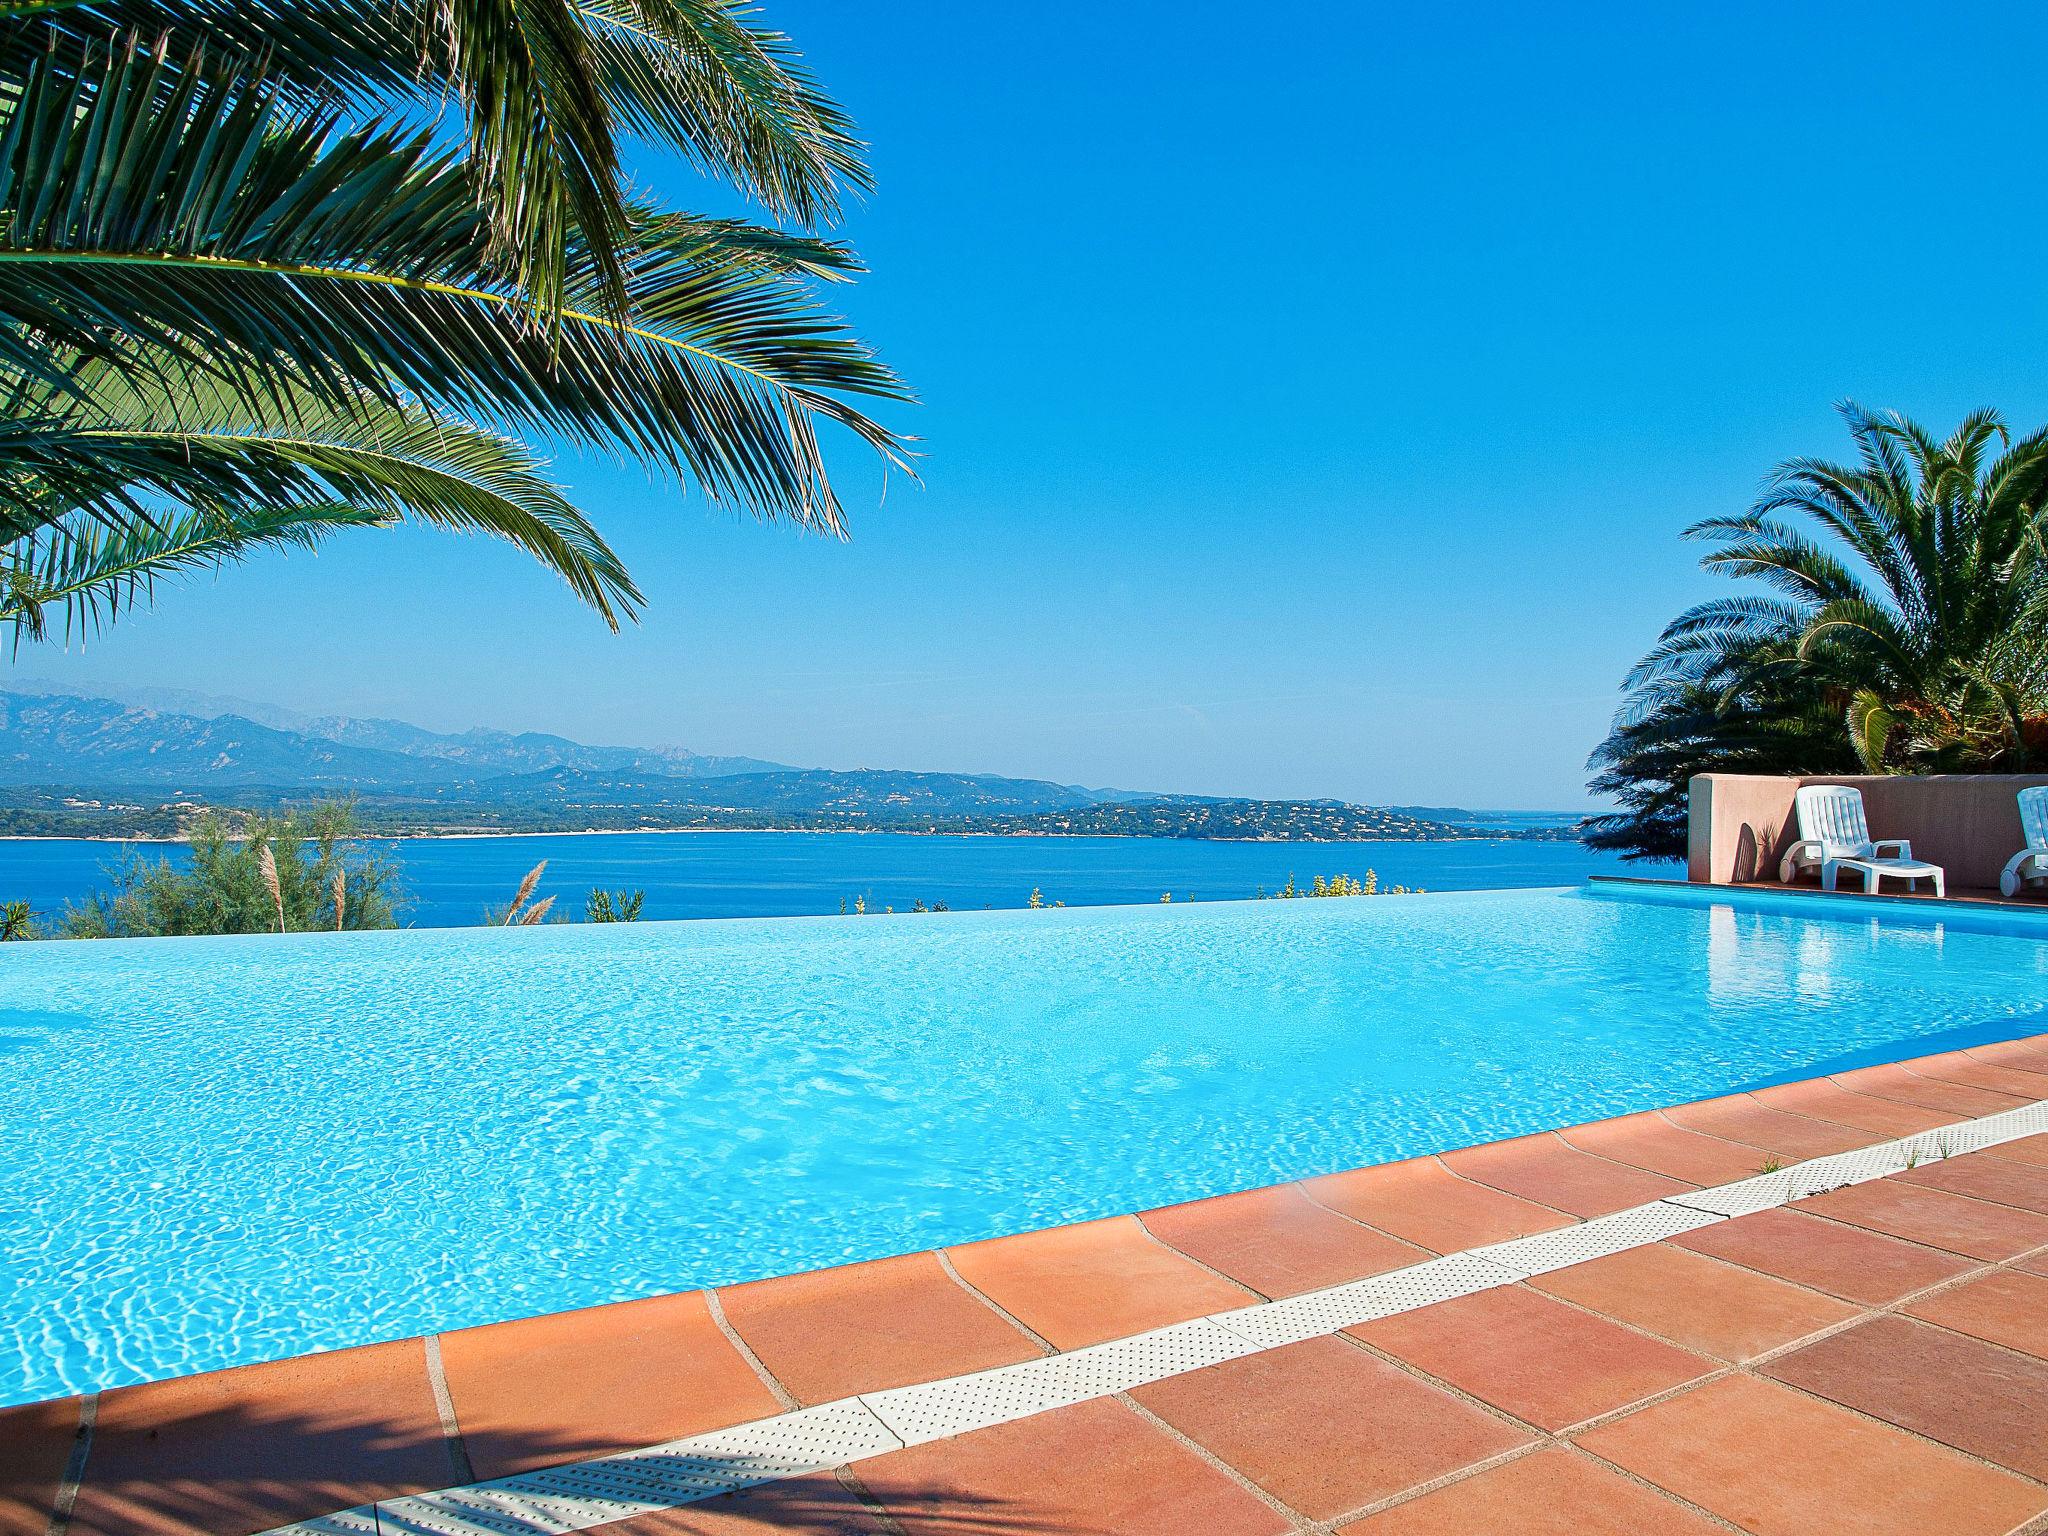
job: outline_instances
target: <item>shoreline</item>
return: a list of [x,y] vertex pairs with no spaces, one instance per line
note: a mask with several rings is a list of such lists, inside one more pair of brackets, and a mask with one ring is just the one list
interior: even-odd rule
[[[943,831],[879,828],[803,828],[781,827],[745,828],[647,828],[643,827],[539,831],[504,831],[386,832],[367,830],[351,834],[347,841],[467,841],[575,837],[728,835],[887,836],[1062,840],[1101,840],[1329,846],[1360,844],[1442,844],[1480,842],[1579,842],[1573,837],[1539,837],[1498,832],[1449,837],[1312,838],[1243,837],[1157,837],[1134,833],[1078,833]],[[120,845],[189,845],[189,837],[25,834],[0,836],[0,844],[57,842]]]

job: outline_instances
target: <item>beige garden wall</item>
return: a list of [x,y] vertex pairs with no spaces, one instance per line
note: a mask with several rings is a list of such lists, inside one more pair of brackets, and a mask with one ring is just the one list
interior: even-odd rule
[[1706,773],[1690,780],[1689,880],[1720,884],[1751,880],[1776,881],[1779,857],[1798,836],[1793,811],[1794,790],[1805,784],[1851,784],[1862,791],[1873,838],[1910,838],[1915,855],[1944,866],[1951,888],[1995,888],[2003,864],[2021,847],[2022,833],[2015,797],[2018,788],[2048,783],[2048,775],[1811,776],[1802,778]]

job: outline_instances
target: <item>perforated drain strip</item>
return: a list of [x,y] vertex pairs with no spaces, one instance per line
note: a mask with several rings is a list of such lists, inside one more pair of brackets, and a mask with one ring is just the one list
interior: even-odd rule
[[1706,1225],[2035,1134],[2048,1133],[2048,1100],[1854,1151],[1822,1157],[1735,1183],[1689,1192],[1563,1228],[1447,1256],[1377,1276],[1016,1365],[856,1397],[666,1444],[487,1482],[388,1500],[277,1528],[263,1536],[560,1536],[1018,1419],[1645,1245]]

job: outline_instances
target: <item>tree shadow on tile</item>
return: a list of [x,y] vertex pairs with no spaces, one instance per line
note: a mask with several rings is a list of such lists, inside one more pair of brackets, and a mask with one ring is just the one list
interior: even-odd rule
[[[158,1536],[163,1533],[239,1536],[388,1498],[467,1482],[466,1468],[438,1426],[403,1414],[369,1416],[310,1407],[287,1409],[232,1403],[100,1426],[92,1438],[67,1536]],[[563,1435],[532,1447],[550,1463],[577,1461],[615,1451],[617,1445]]]
[[[170,1416],[146,1427],[134,1425],[93,1441],[68,1536],[243,1536],[385,1500],[460,1486],[469,1480],[451,1444],[440,1434],[390,1418],[232,1406]],[[787,1531],[809,1536],[879,1536],[888,1529],[869,1507],[828,1473],[774,1481],[601,1526],[608,1536],[744,1536],[757,1531]],[[906,1529],[963,1536],[1002,1536],[1073,1529],[1042,1521],[1002,1499],[949,1492],[941,1517],[912,1520]],[[522,1439],[520,1451],[544,1467],[598,1461],[621,1452],[618,1443],[595,1436],[531,1434]],[[655,1477],[672,1477],[674,1498],[691,1496],[690,1474],[703,1475],[719,1458],[695,1456],[654,1463]],[[406,1519],[386,1507],[378,1515],[382,1536],[424,1536],[445,1526]],[[501,1517],[491,1527],[504,1536],[547,1536],[556,1526]],[[52,1511],[39,1509],[23,1527],[41,1529]]]

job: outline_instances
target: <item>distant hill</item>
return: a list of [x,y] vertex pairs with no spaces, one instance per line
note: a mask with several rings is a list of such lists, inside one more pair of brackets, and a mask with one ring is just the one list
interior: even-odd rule
[[556,736],[484,730],[445,735],[397,721],[299,717],[296,727],[267,724],[233,713],[203,716],[94,698],[0,691],[0,784],[90,783],[199,789],[238,785],[327,787],[344,785],[364,790],[481,780],[561,768],[656,774],[683,779],[778,771],[786,766],[755,758],[700,755],[685,750],[589,746]]
[[285,783],[322,788],[411,785],[452,777],[451,771],[433,759],[337,742],[273,728],[233,715],[207,719],[158,712],[95,699],[0,693],[0,784],[114,784],[189,789]]
[[[156,690],[118,701],[48,692],[0,691],[0,835],[171,836],[204,809],[260,810],[343,792],[354,797],[365,829],[386,832],[756,828],[1309,840],[1571,836],[1569,817],[1493,818],[1482,812],[1355,806],[1336,801],[1267,801],[1113,791],[1010,777],[878,769],[826,770],[668,748],[593,746],[553,735],[486,730],[441,733],[393,720],[306,716],[258,704]],[[165,707],[189,697],[195,714]],[[261,722],[225,705],[262,713]]]
[[687,779],[787,771],[787,765],[750,757],[697,754],[684,749],[592,746],[544,733],[512,733],[480,728],[457,734],[440,734],[399,721],[328,716],[309,719],[298,728],[300,734],[334,742],[438,760],[469,776],[489,777],[561,768],[622,773],[653,773]]

